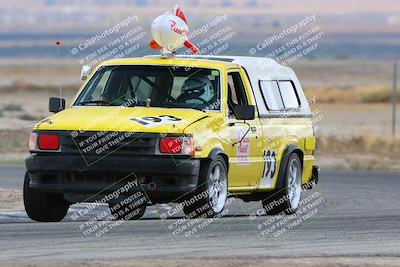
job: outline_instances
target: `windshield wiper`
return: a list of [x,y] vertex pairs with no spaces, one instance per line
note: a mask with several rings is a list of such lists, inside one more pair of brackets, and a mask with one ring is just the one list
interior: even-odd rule
[[108,104],[106,105],[110,104],[110,102],[102,100],[93,100],[89,101],[84,101],[77,104],[78,105],[96,104]]
[[168,103],[163,105],[158,105],[158,107],[167,108],[173,108],[188,109],[192,109],[196,110],[203,111],[203,108],[199,106],[187,106],[180,104],[172,103]]

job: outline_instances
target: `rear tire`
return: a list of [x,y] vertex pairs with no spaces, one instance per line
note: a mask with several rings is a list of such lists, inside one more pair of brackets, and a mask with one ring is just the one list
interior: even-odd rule
[[70,204],[64,198],[61,194],[56,194],[44,192],[31,188],[29,184],[30,180],[29,174],[26,171],[24,182],[23,194],[23,198],[26,214],[33,220],[41,222],[58,222],[62,220],[66,215]]
[[267,215],[275,215],[280,213],[284,211],[287,214],[292,214],[296,212],[299,206],[301,197],[301,191],[302,169],[301,162],[299,157],[296,153],[292,153],[289,159],[285,170],[285,174],[283,188],[280,188],[279,191],[272,196],[262,201],[263,206],[266,211]]
[[194,194],[192,194],[181,204],[184,204],[183,209],[184,213],[190,218],[195,218],[199,217],[210,218],[214,217],[223,211],[228,194],[227,187],[227,169],[225,161],[221,156],[217,156],[214,160],[209,160],[203,163],[201,167],[199,176],[198,187]]

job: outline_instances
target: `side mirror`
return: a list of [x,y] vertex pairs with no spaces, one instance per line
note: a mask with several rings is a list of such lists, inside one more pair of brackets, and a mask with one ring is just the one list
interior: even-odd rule
[[80,77],[82,81],[85,81],[89,76],[91,72],[91,67],[87,65],[83,65],[82,68],[81,72],[81,76]]
[[49,111],[53,113],[56,113],[60,111],[65,109],[65,99],[60,98],[50,97],[49,100]]
[[255,106],[251,105],[236,105],[234,108],[234,114],[237,120],[251,120],[255,119]]

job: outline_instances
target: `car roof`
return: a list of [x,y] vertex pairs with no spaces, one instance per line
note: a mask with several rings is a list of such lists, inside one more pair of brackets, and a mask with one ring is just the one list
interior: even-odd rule
[[180,66],[202,67],[207,68],[227,68],[227,69],[231,68],[238,67],[238,65],[232,62],[219,60],[210,60],[212,59],[204,60],[198,60],[201,58],[179,57],[174,57],[170,58],[161,56],[159,55],[157,56],[148,56],[133,58],[124,58],[107,60],[100,64],[100,66],[115,65],[141,65],[139,64],[146,65],[162,65],[169,66],[167,65]]
[[189,58],[198,59],[209,60],[220,61],[236,63],[243,66],[243,67],[256,63],[262,63],[269,66],[282,66],[274,60],[269,58],[259,57],[236,56],[225,56],[203,55],[178,55],[175,57],[180,58]]
[[[143,57],[114,59],[105,61],[100,65],[127,65],[131,64],[158,65],[195,65],[199,67],[217,67],[234,68],[241,65],[251,76],[256,76],[265,79],[279,79],[281,75],[286,77],[291,74],[292,70],[289,68],[278,63],[274,60],[269,58],[259,57],[233,56],[196,55],[177,55],[170,58],[157,55],[148,55]],[[185,59],[185,63],[181,61]]]
[[[294,73],[292,69],[288,67],[282,65],[273,59],[264,57],[233,56],[195,55],[177,55],[173,58],[178,59],[183,59],[194,60],[197,62],[203,61],[216,62],[223,63],[227,68],[241,66],[246,70],[250,77],[257,77],[264,80],[285,79],[292,77]],[[160,58],[160,55],[151,55],[150,56],[146,56],[143,58]],[[230,66],[226,63],[234,64]]]

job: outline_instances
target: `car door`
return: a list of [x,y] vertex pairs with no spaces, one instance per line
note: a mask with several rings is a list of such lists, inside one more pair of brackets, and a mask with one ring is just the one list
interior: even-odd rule
[[229,134],[224,148],[227,152],[229,156],[229,172],[228,176],[229,186],[241,187],[246,186],[255,186],[261,175],[263,165],[262,150],[262,128],[258,117],[252,120],[238,120],[234,113],[235,105],[254,105],[252,98],[250,84],[248,80],[242,77],[246,77],[244,72],[240,70],[229,71],[227,77],[227,122]]

